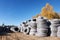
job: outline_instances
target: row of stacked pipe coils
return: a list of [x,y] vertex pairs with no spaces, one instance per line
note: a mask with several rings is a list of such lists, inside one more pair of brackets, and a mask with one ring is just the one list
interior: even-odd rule
[[52,36],[56,37],[60,37],[60,19],[54,19],[48,20],[47,18],[39,16],[38,18],[32,18],[31,20],[27,20],[27,21],[21,23],[20,26],[2,26],[4,27],[0,26],[0,34],[10,33],[17,32],[21,32],[27,35],[32,35],[42,37]]

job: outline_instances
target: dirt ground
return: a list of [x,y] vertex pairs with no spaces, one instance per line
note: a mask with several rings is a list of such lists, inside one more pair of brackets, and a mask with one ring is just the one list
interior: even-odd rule
[[22,33],[11,33],[8,35],[0,35],[0,40],[60,40],[60,38],[54,37],[40,37],[28,35],[26,35]]

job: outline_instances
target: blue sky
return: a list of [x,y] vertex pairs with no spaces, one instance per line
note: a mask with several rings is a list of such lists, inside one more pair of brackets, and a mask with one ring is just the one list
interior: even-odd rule
[[44,7],[46,3],[48,3],[53,6],[54,10],[55,11],[59,13],[60,11],[60,0],[0,0],[0,26],[3,22],[4,23],[7,25],[11,25],[11,24],[15,25],[19,25],[22,21],[27,20],[32,18],[32,16],[33,16],[40,13],[42,8],[43,7]]

